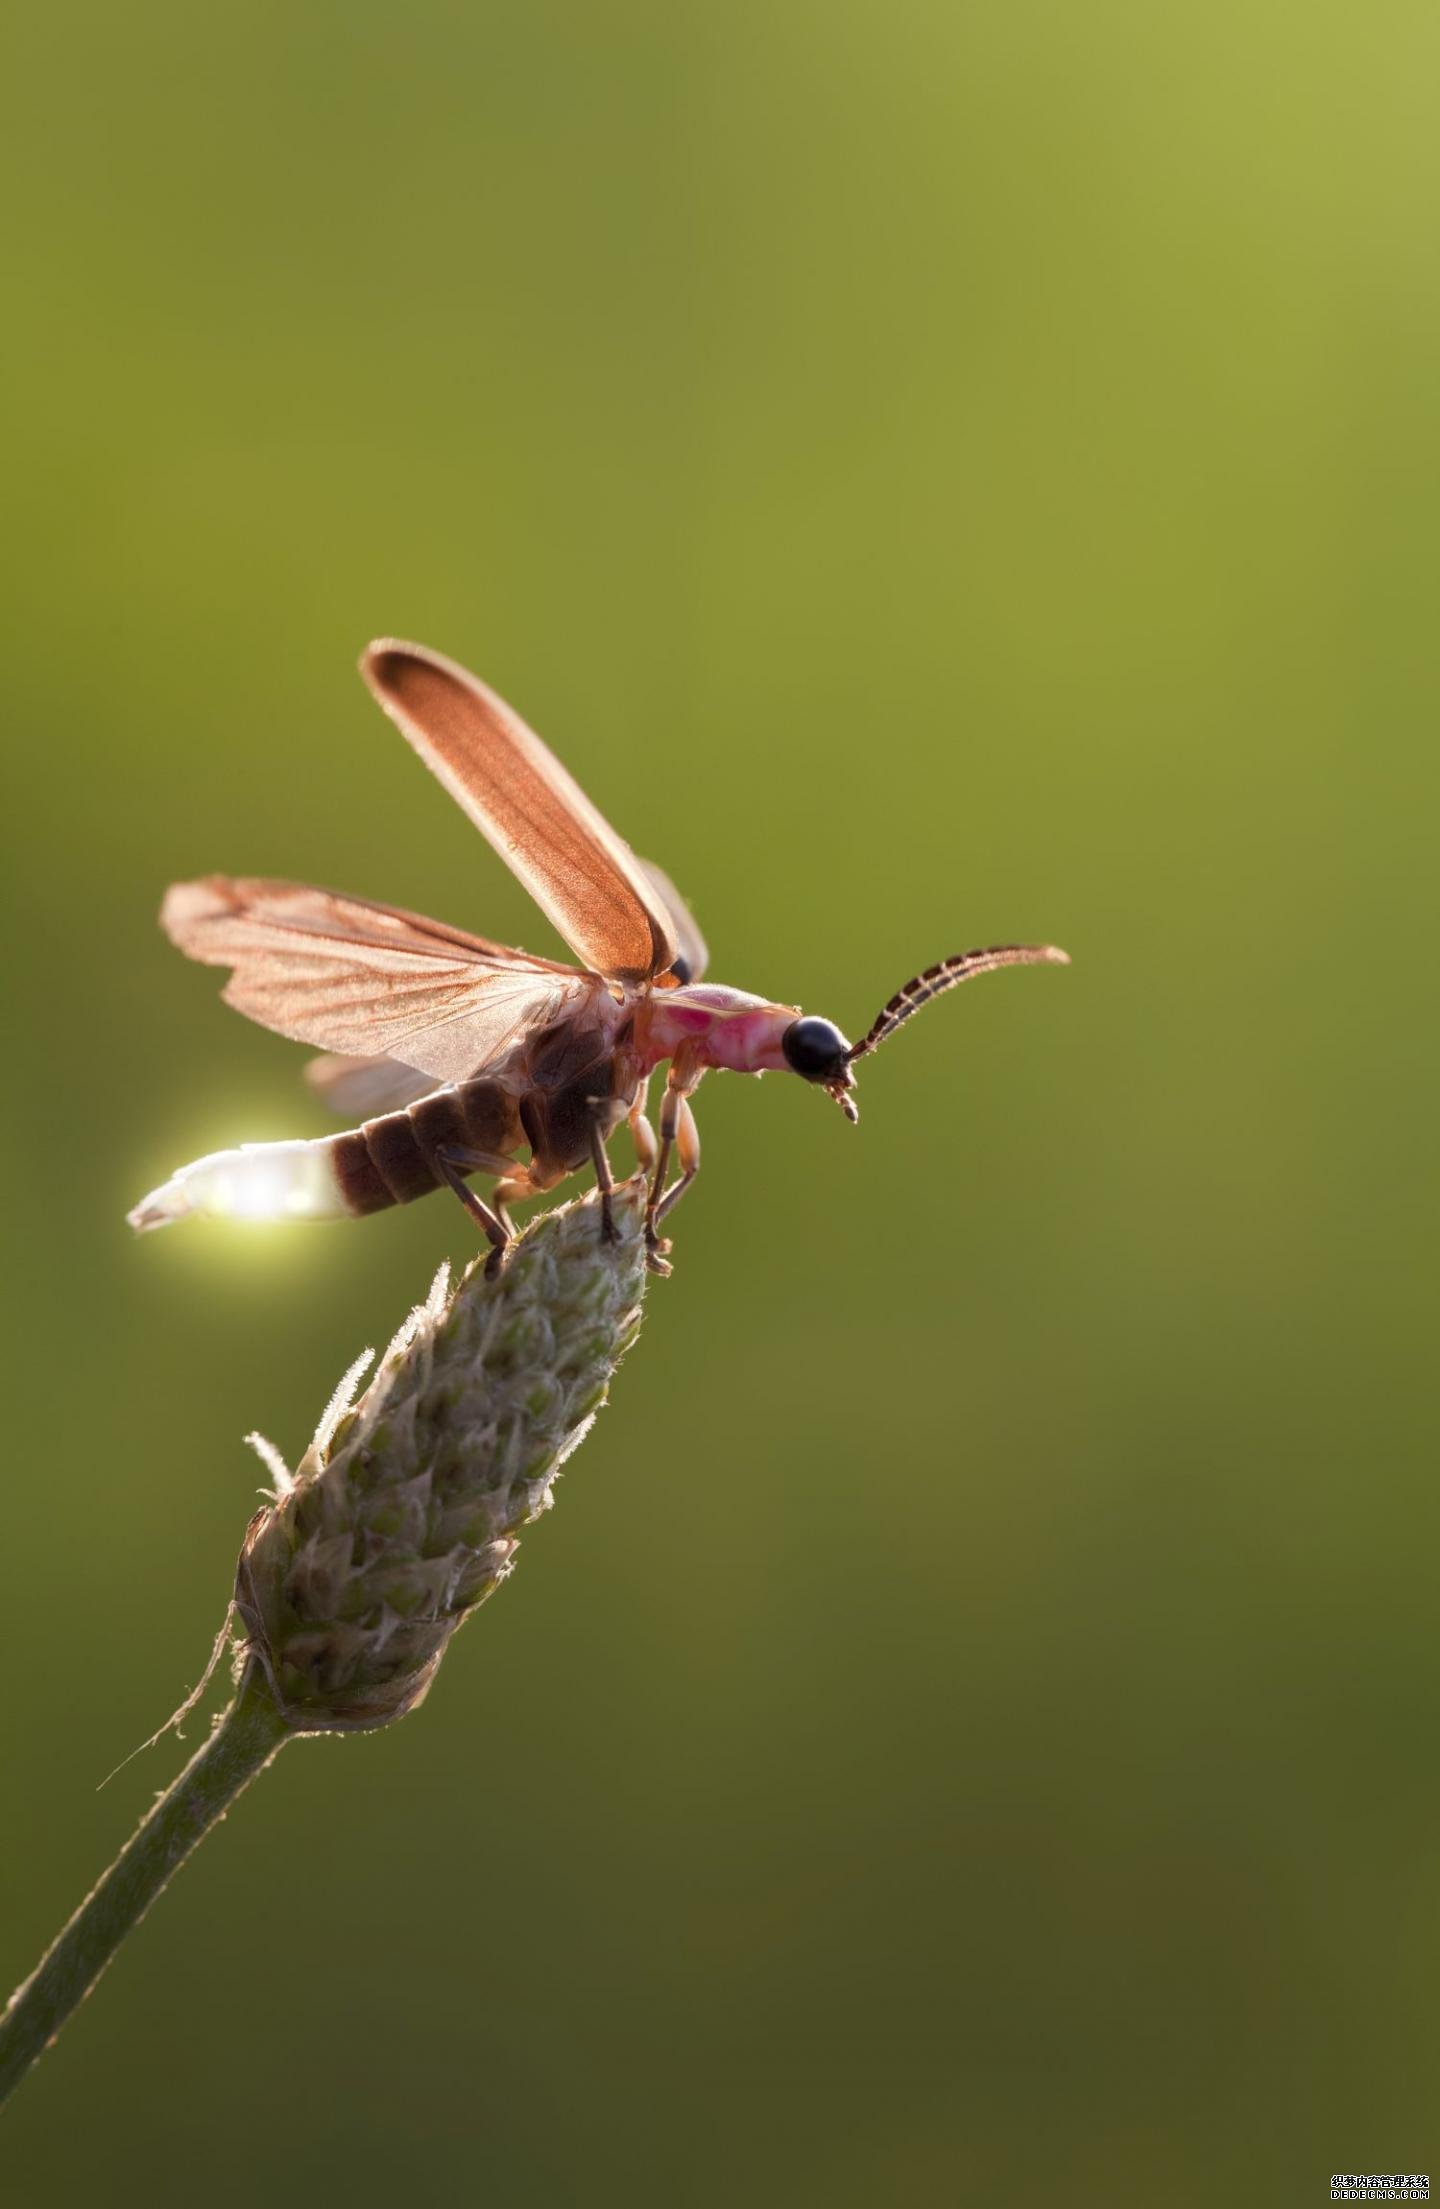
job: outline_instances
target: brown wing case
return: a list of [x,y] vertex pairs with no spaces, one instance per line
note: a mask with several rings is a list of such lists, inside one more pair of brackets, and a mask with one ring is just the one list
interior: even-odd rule
[[494,1061],[531,1029],[581,1007],[603,987],[592,975],[489,942],[400,910],[308,886],[267,879],[214,876],[171,887],[160,917],[173,943],[195,960],[234,969],[223,994],[228,1004],[278,1033],[341,1054],[395,1058],[442,1083],[463,1080]]
[[553,754],[504,701],[458,664],[414,644],[380,639],[361,656],[361,672],[383,709],[528,890],[579,958],[595,972],[617,980],[641,981],[669,968],[678,949],[665,904],[639,863]]

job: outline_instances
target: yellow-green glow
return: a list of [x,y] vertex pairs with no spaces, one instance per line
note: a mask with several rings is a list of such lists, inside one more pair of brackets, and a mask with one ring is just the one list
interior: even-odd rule
[[331,1168],[327,1146],[318,1142],[298,1141],[250,1145],[208,1155],[186,1166],[141,1201],[128,1216],[137,1231],[147,1231],[195,1214],[257,1223],[344,1217],[345,1209]]

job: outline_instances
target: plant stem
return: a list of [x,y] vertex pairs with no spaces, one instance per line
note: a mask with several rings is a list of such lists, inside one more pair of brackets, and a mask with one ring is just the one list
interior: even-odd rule
[[0,2020],[0,2101],[4,2100],[52,2041],[104,1971],[119,1946],[191,1852],[249,1782],[267,1765],[287,1736],[287,1727],[258,1668],[252,1664],[211,1736],[152,1808],[139,1829],[52,1945],[31,1977],[16,1991]]

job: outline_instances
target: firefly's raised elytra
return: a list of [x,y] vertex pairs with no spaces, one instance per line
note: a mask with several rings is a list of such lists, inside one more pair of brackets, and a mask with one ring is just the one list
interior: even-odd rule
[[[690,1097],[711,1067],[751,1074],[787,1070],[824,1089],[855,1122],[853,1067],[929,1000],[976,974],[1011,964],[1068,962],[1055,946],[1004,946],[951,956],[904,984],[854,1046],[830,1022],[703,979],[708,954],[690,914],[663,873],[635,857],[548,749],[498,696],[456,663],[416,645],[386,640],[370,645],[360,669],[384,711],[526,887],[581,963],[573,966],[518,951],[386,905],[278,880],[213,876],[170,888],[160,918],[172,941],[191,958],[232,969],[225,1001],[277,1033],[325,1050],[305,1071],[315,1093],[358,1126],[324,1139],[250,1145],[204,1157],[179,1171],[128,1215],[137,1230],[163,1226],[188,1214],[305,1219],[363,1215],[450,1186],[491,1242],[497,1266],[511,1237],[508,1204],[550,1188],[589,1162],[605,1195],[613,1186],[606,1144],[625,1119],[648,1177],[647,1252],[653,1270],[669,1271],[660,1225],[697,1173],[701,1149]],[[668,1061],[657,1140],[645,1113],[650,1077]],[[472,1173],[496,1177],[488,1204],[466,1185]]]

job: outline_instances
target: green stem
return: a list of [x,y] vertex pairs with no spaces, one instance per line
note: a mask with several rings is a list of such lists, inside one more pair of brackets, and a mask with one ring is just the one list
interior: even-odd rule
[[0,2022],[0,2101],[4,2100],[49,2045],[101,1975],[122,1942],[186,1858],[253,1777],[265,1767],[285,1740],[288,1730],[257,1667],[249,1667],[234,1700],[213,1733],[145,1818],[136,1833],[49,1949],[34,1973],[14,1994]]

